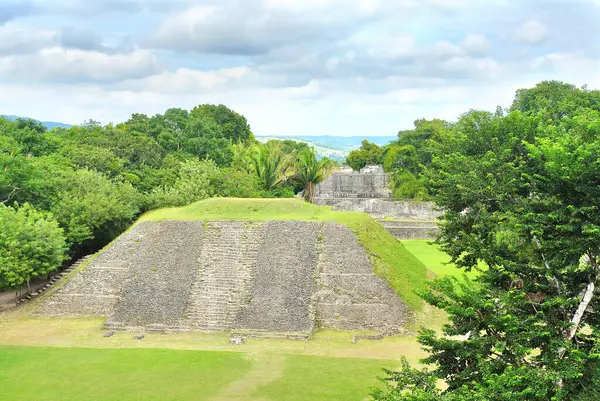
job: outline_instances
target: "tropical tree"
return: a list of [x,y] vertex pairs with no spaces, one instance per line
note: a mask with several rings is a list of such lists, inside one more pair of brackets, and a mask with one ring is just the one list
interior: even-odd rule
[[273,144],[255,145],[249,155],[249,160],[252,171],[256,174],[264,189],[270,190],[282,184],[287,178],[290,171],[291,164],[289,159],[282,151],[279,145],[273,142]]
[[336,163],[326,158],[319,160],[317,160],[314,150],[306,149],[298,154],[295,166],[296,171],[293,177],[293,181],[303,188],[303,196],[306,201],[312,202],[316,185],[317,185],[326,179]]

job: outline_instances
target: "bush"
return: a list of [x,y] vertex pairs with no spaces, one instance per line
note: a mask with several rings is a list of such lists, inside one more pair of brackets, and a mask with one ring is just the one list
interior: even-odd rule
[[67,240],[72,249],[76,251],[85,241],[96,240],[101,244],[110,240],[127,227],[140,210],[140,197],[137,191],[128,183],[112,181],[102,174],[92,170],[81,169],[67,174],[59,183],[58,195],[51,209],[61,226],[65,228]]
[[64,233],[50,213],[39,211],[29,204],[14,208],[0,204],[0,252],[0,288],[15,288],[35,277],[44,275],[60,267],[65,258],[65,253],[67,249]]
[[214,192],[213,185],[219,181],[220,173],[219,169],[213,161],[207,160],[205,161],[187,161],[181,164],[178,172],[176,181],[170,187],[161,187],[155,188],[149,196],[148,201],[150,208],[159,208],[181,206],[213,196]]
[[397,171],[392,176],[392,189],[394,198],[399,199],[422,200],[428,200],[429,196],[427,188],[421,179],[420,181],[414,174],[407,171]]

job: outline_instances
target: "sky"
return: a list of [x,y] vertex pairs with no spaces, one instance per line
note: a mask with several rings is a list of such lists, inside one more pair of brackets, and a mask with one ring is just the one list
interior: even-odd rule
[[441,118],[452,121],[470,109],[492,110],[510,106],[516,89],[530,87],[543,80],[555,79],[600,90],[600,0],[130,0],[0,0],[0,113],[75,124],[91,119],[105,123],[126,121],[133,112],[154,115],[172,107],[191,108],[202,103],[223,104],[246,116],[255,135],[331,135],[350,136],[395,135],[399,130],[410,129],[417,118]]

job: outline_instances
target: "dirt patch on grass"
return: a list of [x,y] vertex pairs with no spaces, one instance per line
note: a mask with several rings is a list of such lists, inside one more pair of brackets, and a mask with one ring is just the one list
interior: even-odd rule
[[[211,399],[211,401],[226,401],[246,399],[249,395],[259,388],[275,381],[283,376],[283,372],[285,356],[280,354],[253,354],[248,357],[252,364],[252,368],[248,373],[236,380]],[[252,398],[256,401],[268,401],[267,399],[261,398]]]
[[96,318],[35,318],[5,315],[5,318],[0,317],[0,345],[108,348],[157,348],[191,350],[206,350],[240,352],[251,354],[278,353],[340,357],[378,359],[398,358],[404,356],[415,362],[424,355],[414,336],[390,336],[378,341],[365,341],[352,344],[352,337],[358,334],[374,334],[369,332],[323,330],[317,331],[311,340],[303,341],[299,340],[250,338],[242,345],[229,345],[229,333],[212,333],[192,332],[163,334],[145,333],[145,337],[142,341],[133,339],[135,332],[116,332],[111,338],[102,337],[107,331],[102,329],[104,319]]

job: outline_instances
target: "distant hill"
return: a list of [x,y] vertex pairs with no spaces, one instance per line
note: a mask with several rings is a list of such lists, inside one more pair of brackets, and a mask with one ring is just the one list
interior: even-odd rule
[[339,162],[343,162],[347,156],[349,152],[360,147],[362,140],[367,140],[381,146],[386,145],[391,141],[398,138],[395,136],[374,136],[370,137],[354,136],[336,136],[325,135],[321,136],[297,136],[293,137],[283,136],[279,137],[273,136],[257,136],[256,138],[262,142],[266,142],[272,139],[288,140],[292,140],[306,143],[315,148],[317,156],[322,157],[326,157]]
[[316,145],[347,152],[359,148],[363,139],[381,146],[386,145],[391,141],[397,139],[397,136],[339,136],[323,135],[321,136],[298,136],[291,138],[284,138],[287,139],[297,139],[315,144]]
[[[50,129],[58,127],[63,128],[71,128],[72,126],[73,125],[57,122],[48,122],[32,119],[39,122],[45,127],[50,130]],[[11,121],[15,121],[19,118],[27,119],[31,119],[28,117],[23,117],[12,115],[1,115],[0,117],[2,117],[7,119]]]

